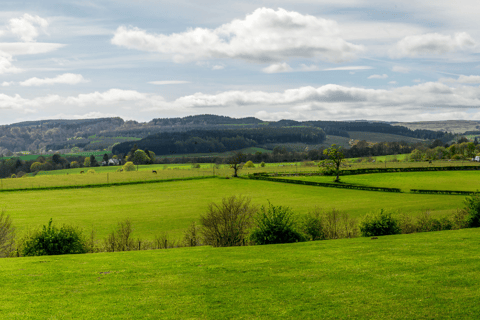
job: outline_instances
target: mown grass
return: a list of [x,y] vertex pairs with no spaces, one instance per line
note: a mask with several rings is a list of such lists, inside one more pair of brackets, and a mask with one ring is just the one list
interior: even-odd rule
[[295,244],[223,248],[204,247],[130,252],[6,259],[0,264],[1,300],[1,318],[13,319],[214,319],[475,319],[480,312],[478,283],[480,279],[480,229],[459,230],[379,237],[378,241],[364,238],[321,241]]
[[259,205],[267,205],[269,200],[274,205],[290,206],[300,216],[317,207],[327,209],[335,208],[344,211],[355,217],[361,217],[366,213],[384,208],[398,210],[417,216],[422,210],[429,209],[436,215],[447,215],[457,208],[463,207],[464,196],[454,196],[411,194],[393,194],[389,193],[328,188],[243,179],[217,179],[210,179],[95,188],[0,192],[0,208],[4,206],[21,234],[28,228],[42,226],[51,218],[57,223],[74,224],[89,230],[93,227],[97,230],[98,238],[102,238],[112,231],[118,222],[130,217],[134,226],[134,237],[146,238],[152,240],[155,235],[165,232],[178,239],[182,236],[184,230],[194,221],[199,221],[199,216],[205,212],[209,203],[221,201],[223,197],[234,195],[244,195],[252,198],[252,203]]
[[[412,189],[443,190],[474,191],[480,190],[480,171],[436,171],[430,172],[426,172],[404,172],[371,174],[351,175],[341,176],[341,182],[350,184],[380,187],[399,188],[405,191]],[[300,176],[296,177],[282,177],[289,179],[310,181],[323,182],[332,182],[335,177],[327,176]]]

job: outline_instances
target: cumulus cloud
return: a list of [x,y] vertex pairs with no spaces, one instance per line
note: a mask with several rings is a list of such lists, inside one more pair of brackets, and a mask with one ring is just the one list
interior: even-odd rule
[[349,43],[340,37],[338,27],[335,21],[323,19],[282,9],[275,10],[267,8],[260,8],[242,19],[237,19],[213,29],[197,28],[169,35],[161,34],[152,34],[138,28],[121,26],[116,31],[110,43],[123,47],[145,51],[158,52],[171,55],[175,62],[219,58],[231,58],[263,63],[276,62],[290,58],[317,58],[331,62],[338,62],[347,61],[355,58],[356,54],[364,50],[362,46]]
[[381,75],[377,74],[375,74],[370,76],[369,75],[368,79],[384,79],[388,78],[388,75],[386,74]]
[[439,82],[449,83],[453,83],[472,84],[479,84],[480,82],[480,76],[476,75],[464,76],[466,75],[460,75],[457,79],[451,78],[441,78],[440,77]]
[[38,16],[33,16],[29,14],[24,14],[23,17],[10,19],[9,24],[9,30],[24,41],[28,42],[33,41],[37,38],[39,34],[39,30],[44,31],[48,25],[48,21]]
[[59,75],[53,78],[46,78],[42,79],[34,77],[19,83],[22,86],[40,86],[44,85],[63,84],[67,84],[72,85],[84,82],[88,82],[88,80],[84,79],[82,75],[78,74],[67,73],[65,74]]
[[408,73],[410,72],[410,68],[401,66],[393,66],[391,70],[394,72],[403,73]]
[[224,66],[222,65],[216,65],[212,67],[212,70],[220,70],[224,69]]
[[414,57],[420,55],[437,55],[449,52],[469,49],[474,47],[476,43],[472,37],[467,32],[463,32],[452,35],[445,35],[437,33],[432,33],[420,35],[408,36],[398,42],[394,50],[390,51],[393,58],[410,57]]
[[276,64],[273,64],[261,70],[265,73],[280,73],[291,72],[294,70],[286,63],[280,63]]
[[153,81],[149,82],[150,84],[159,85],[179,84],[184,84],[191,83],[188,81],[182,81],[172,80],[168,80],[166,81]]

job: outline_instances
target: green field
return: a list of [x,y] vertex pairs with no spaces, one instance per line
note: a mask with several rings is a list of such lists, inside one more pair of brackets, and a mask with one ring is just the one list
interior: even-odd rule
[[111,253],[3,259],[0,266],[1,292],[1,317],[7,319],[262,319],[476,319],[480,313],[480,292],[478,285],[480,278],[480,229],[459,230],[379,237],[378,241],[365,238],[320,241],[294,244],[223,248],[204,247]]
[[[435,171],[433,172],[402,172],[392,173],[370,174],[353,175],[341,176],[341,183],[369,186],[395,188],[399,188],[403,191],[408,191],[412,189],[443,190],[474,191],[480,190],[480,171]],[[327,176],[299,176],[295,177],[281,177],[288,179],[331,183],[335,177]]]
[[185,229],[203,213],[210,202],[220,202],[222,198],[234,195],[242,195],[251,197],[254,204],[267,205],[269,200],[272,204],[290,206],[297,214],[304,214],[316,207],[328,210],[334,208],[344,211],[355,217],[361,217],[366,213],[384,208],[398,210],[415,215],[426,209],[432,210],[434,215],[444,215],[450,213],[457,208],[463,207],[464,196],[452,195],[396,194],[380,192],[348,190],[243,179],[229,179],[211,178],[200,180],[182,181],[94,188],[0,192],[0,207],[5,207],[21,233],[28,227],[36,227],[46,224],[51,217],[58,223],[69,223],[81,226],[88,230],[93,227],[97,230],[99,239],[105,237],[119,221],[129,218],[133,221],[135,230],[134,236],[152,240],[154,236],[163,232],[168,232],[173,236],[179,238]]

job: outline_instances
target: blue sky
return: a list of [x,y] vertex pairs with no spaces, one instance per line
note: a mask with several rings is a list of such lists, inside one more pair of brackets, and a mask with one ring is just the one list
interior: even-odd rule
[[157,1],[4,1],[0,15],[0,124],[39,119],[71,119],[118,116],[139,121],[206,113],[238,117],[253,116],[266,120],[292,119],[301,120],[354,120],[358,119],[398,121],[453,120],[480,120],[480,23],[477,16],[480,11],[480,3],[476,1],[364,1],[360,0],[232,1],[203,0]]

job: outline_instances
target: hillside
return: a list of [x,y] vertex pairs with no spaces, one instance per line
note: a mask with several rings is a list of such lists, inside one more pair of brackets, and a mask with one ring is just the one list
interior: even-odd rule
[[392,123],[392,126],[401,126],[409,128],[411,130],[427,130],[448,132],[460,134],[469,131],[480,131],[480,121],[458,120],[450,120],[448,121],[430,121],[408,122],[402,122]]

